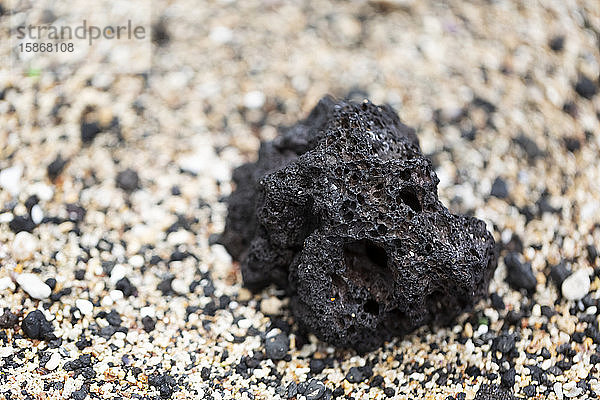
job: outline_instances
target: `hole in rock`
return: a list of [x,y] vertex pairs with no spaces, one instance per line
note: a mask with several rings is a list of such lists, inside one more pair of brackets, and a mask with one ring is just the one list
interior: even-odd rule
[[399,194],[397,200],[409,206],[413,211],[418,212],[422,212],[422,206],[417,196],[412,190],[408,189],[403,189]]
[[378,315],[379,313],[379,305],[376,300],[370,299],[364,304],[363,308],[366,313],[373,315]]

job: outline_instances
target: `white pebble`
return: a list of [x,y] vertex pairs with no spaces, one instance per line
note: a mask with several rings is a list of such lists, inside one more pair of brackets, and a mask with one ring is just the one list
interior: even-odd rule
[[563,397],[562,386],[560,382],[556,382],[555,384],[554,382],[553,389],[554,391],[558,400],[563,400]]
[[145,306],[147,307],[142,307],[140,310],[140,314],[142,318],[146,316],[153,318],[155,317],[155,310],[153,306]]
[[591,283],[587,272],[584,268],[576,271],[564,280],[561,287],[563,296],[569,300],[579,300],[586,296],[589,292]]
[[125,277],[127,270],[127,269],[124,265],[120,264],[116,264],[113,268],[111,272],[110,279],[111,284],[115,285],[119,280]]
[[12,195],[14,196],[18,194],[20,190],[21,177],[23,172],[23,167],[19,165],[3,169],[0,172],[0,187],[1,187]]
[[251,327],[252,325],[252,321],[248,319],[242,319],[237,322],[238,326],[243,329],[247,329]]
[[33,298],[40,300],[45,299],[49,297],[51,293],[51,288],[47,285],[36,275],[29,273],[24,273],[17,276],[16,280],[18,284],[27,294]]
[[478,326],[477,332],[477,336],[480,336],[487,333],[489,328],[488,329],[488,325],[482,324]]
[[37,240],[33,235],[27,232],[23,231],[16,234],[15,238],[12,244],[12,254],[14,258],[18,261],[26,260],[32,257],[38,245]]
[[115,302],[120,300],[123,299],[124,295],[123,294],[120,290],[111,290],[109,294],[110,298]]
[[61,357],[59,353],[53,353],[50,358],[47,362],[45,366],[46,369],[50,370],[54,370],[59,366],[61,359]]
[[113,305],[114,303],[110,296],[106,296],[101,299],[101,305],[105,307],[108,307]]
[[12,221],[14,217],[12,213],[10,212],[0,213],[0,223],[8,223]]
[[262,92],[258,91],[251,91],[247,93],[246,93],[244,97],[244,104],[246,108],[252,109],[256,109],[262,107],[265,101],[265,96]]
[[233,31],[225,26],[216,26],[210,32],[209,36],[212,41],[216,43],[223,44],[228,42],[232,40],[233,36]]
[[0,291],[6,290],[7,289],[14,290],[16,287],[14,283],[10,277],[2,277],[4,278],[0,278]]
[[139,268],[143,266],[144,264],[144,259],[142,255],[136,254],[129,259],[129,264],[134,267]]
[[36,204],[32,207],[31,212],[31,218],[32,220],[36,225],[41,223],[43,219],[44,215],[42,210],[40,206]]
[[270,297],[270,298],[262,300],[260,308],[262,313],[268,315],[276,315],[280,313],[283,302],[276,297]]
[[184,280],[180,279],[174,279],[171,284],[172,289],[177,293],[180,294],[187,294],[189,291],[189,285],[186,284]]
[[89,301],[85,299],[77,299],[75,303],[77,308],[79,309],[82,314],[87,316],[92,315],[93,311],[93,304]]

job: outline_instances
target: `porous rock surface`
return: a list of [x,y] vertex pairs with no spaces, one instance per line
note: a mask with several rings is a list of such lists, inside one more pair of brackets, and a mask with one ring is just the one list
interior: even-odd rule
[[403,125],[390,106],[340,101],[327,97],[322,99],[305,120],[286,130],[273,141],[262,143],[257,162],[243,165],[234,171],[233,177],[236,187],[230,198],[226,225],[221,241],[235,259],[240,261],[245,286],[256,290],[273,283],[288,290],[294,314],[300,325],[331,344],[363,351],[373,349],[393,336],[401,335],[427,323],[445,324],[484,295],[496,264],[494,240],[483,222],[475,218],[453,215],[438,201],[437,190],[438,179],[429,160],[423,156],[413,129]]

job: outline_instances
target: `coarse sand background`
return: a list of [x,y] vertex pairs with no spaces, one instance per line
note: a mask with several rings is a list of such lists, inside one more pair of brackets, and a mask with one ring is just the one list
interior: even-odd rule
[[[90,61],[69,68],[49,68],[29,76],[3,62],[0,74],[0,399],[108,398],[281,399],[375,398],[423,399],[473,399],[482,384],[496,384],[522,398],[555,399],[600,397],[599,269],[600,227],[600,93],[600,1],[585,1],[265,1],[152,1],[153,29],[152,69],[146,74],[116,74]],[[350,350],[335,349],[297,330],[283,294],[272,287],[254,295],[242,288],[239,267],[214,239],[223,229],[232,168],[255,159],[260,140],[273,139],[278,128],[302,119],[324,94],[392,104],[405,124],[416,128],[423,150],[436,166],[441,200],[455,213],[468,213],[484,220],[504,249],[490,291],[494,301],[486,299],[448,328],[424,328],[362,356]],[[56,340],[32,340],[21,326],[22,319],[38,308],[51,323]],[[265,338],[282,331],[291,339],[287,359],[273,362],[265,351]],[[9,9],[2,5],[2,59],[9,57]],[[518,253],[512,286],[507,285],[504,258],[510,251]],[[533,291],[518,290],[520,273],[526,276],[530,265],[538,284]]]

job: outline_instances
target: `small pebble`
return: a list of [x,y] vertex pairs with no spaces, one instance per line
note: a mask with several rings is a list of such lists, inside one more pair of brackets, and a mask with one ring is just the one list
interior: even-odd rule
[[21,323],[21,327],[23,331],[28,338],[40,340],[50,340],[54,338],[53,332],[54,328],[51,322],[46,319],[42,311],[38,310],[34,310],[27,315]]
[[503,199],[507,198],[509,195],[508,189],[506,183],[502,178],[498,177],[494,180],[494,181],[492,185],[490,194],[493,196]]
[[553,386],[553,389],[555,393],[558,400],[563,400],[563,396],[562,385],[560,382],[555,382]]
[[10,277],[2,277],[4,278],[0,278],[0,291],[6,290],[7,289],[14,290],[16,287],[13,281]]
[[23,231],[16,234],[11,247],[11,252],[16,261],[21,261],[26,260],[32,257],[38,247],[38,243],[36,238],[31,234],[27,232]]
[[265,101],[265,96],[262,92],[258,91],[253,91],[246,93],[244,97],[244,106],[247,108],[252,109],[256,109],[262,107]]
[[131,192],[139,188],[139,178],[137,172],[129,168],[117,174],[116,183],[117,187],[121,188],[127,192]]
[[14,166],[0,170],[0,187],[5,190],[13,196],[15,196],[19,193],[21,184],[21,178],[23,171],[23,167],[18,165]]
[[45,365],[46,369],[51,371],[56,369],[59,365],[61,360],[61,357],[59,353],[53,353],[52,355]]
[[590,289],[591,282],[588,273],[584,269],[580,269],[575,272],[565,279],[562,284],[561,289],[563,297],[569,300],[580,300],[587,295]]
[[93,304],[89,301],[85,299],[77,299],[75,303],[77,308],[80,310],[81,314],[85,315],[86,316],[92,315],[93,311]]
[[186,282],[182,279],[175,279],[171,282],[171,286],[172,290],[178,294],[183,295],[189,293],[189,285],[185,283]]
[[582,75],[577,82],[575,86],[575,90],[580,96],[585,98],[590,99],[596,95],[598,91],[597,85],[593,81],[587,77]]
[[18,275],[16,279],[17,284],[31,297],[35,299],[42,300],[48,298],[51,294],[51,288],[42,281],[37,275],[30,273],[24,273]]
[[263,300],[262,299],[260,307],[262,313],[266,315],[277,315],[281,313],[281,309],[283,305],[282,301],[276,297],[273,296]]
[[537,281],[532,269],[531,263],[527,262],[521,262],[517,253],[511,252],[504,259],[507,270],[507,275],[506,280],[509,285],[515,289],[524,289],[530,292],[535,291]]
[[40,206],[36,204],[32,207],[31,212],[31,218],[34,224],[39,225],[43,220],[44,215],[42,210]]
[[326,390],[325,385],[320,380],[316,379],[312,379],[308,384],[304,393],[307,400],[316,400],[321,399]]
[[287,335],[283,333],[281,333],[268,337],[267,338],[265,344],[265,352],[267,357],[275,361],[283,359],[287,354],[289,350],[289,339]]

